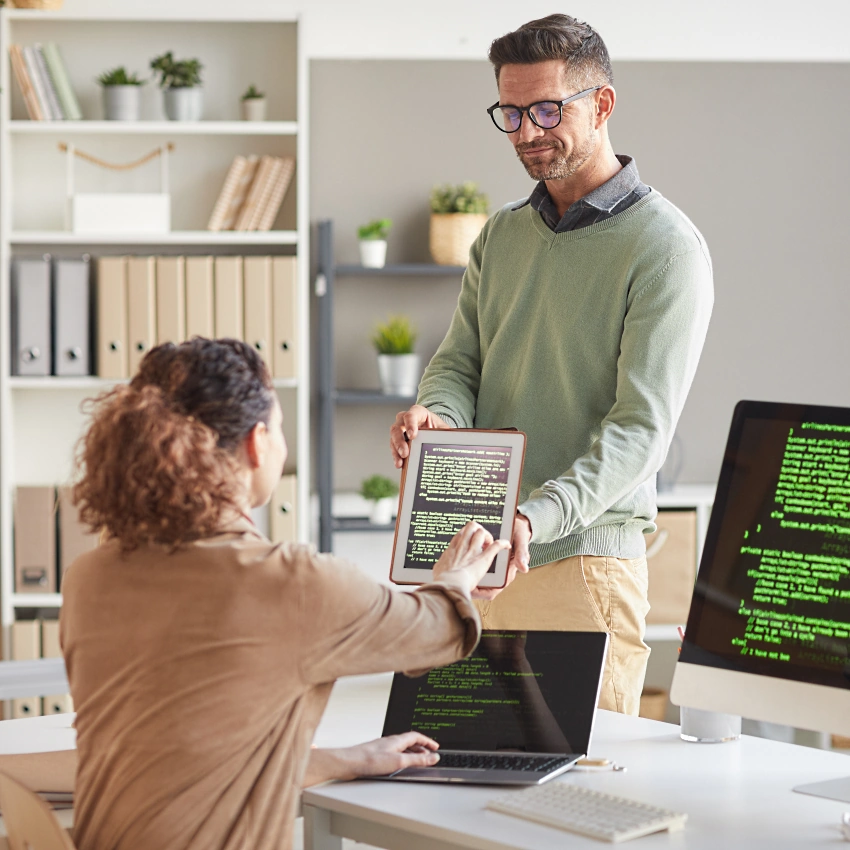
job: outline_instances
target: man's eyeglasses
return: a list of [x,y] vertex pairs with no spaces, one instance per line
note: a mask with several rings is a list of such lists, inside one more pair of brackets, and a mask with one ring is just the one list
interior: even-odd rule
[[540,101],[525,107],[495,104],[487,109],[496,127],[502,132],[511,133],[518,131],[522,122],[523,116],[526,111],[534,124],[543,129],[551,129],[559,125],[562,119],[562,109],[564,105],[584,97],[603,87],[596,86],[579,92],[560,101]]

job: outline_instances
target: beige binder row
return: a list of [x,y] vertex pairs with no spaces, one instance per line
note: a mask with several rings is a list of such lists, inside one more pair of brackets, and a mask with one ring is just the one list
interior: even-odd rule
[[15,591],[19,593],[56,593],[66,568],[81,554],[94,548],[98,542],[98,536],[87,532],[79,522],[77,512],[71,501],[71,488],[46,486],[20,486],[15,489],[14,515]]
[[[11,627],[11,655],[13,660],[32,660],[40,658],[53,658],[62,656],[59,638],[59,620],[21,620],[13,623]],[[11,701],[12,717],[17,718],[64,713],[74,711],[70,694],[40,697],[18,698]]]
[[132,377],[146,352],[155,345],[166,341],[179,342],[197,335],[209,338],[231,337],[249,342],[264,357],[274,378],[293,378],[297,375],[298,323],[296,261],[294,257],[242,256],[154,257],[125,256],[98,259],[97,306],[97,374],[102,378],[119,379]]

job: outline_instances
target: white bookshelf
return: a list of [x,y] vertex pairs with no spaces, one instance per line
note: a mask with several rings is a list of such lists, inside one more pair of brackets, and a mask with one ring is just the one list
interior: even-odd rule
[[[270,4],[241,13],[239,6],[187,16],[176,2],[173,9],[149,13],[145,4],[103,3],[101,16],[74,11],[87,5],[69,0],[60,12],[0,9],[0,620],[4,633],[4,658],[9,656],[8,628],[18,608],[61,607],[61,594],[16,593],[14,587],[13,536],[13,492],[16,484],[62,484],[70,478],[74,445],[86,424],[80,403],[115,383],[98,378],[25,378],[10,376],[10,261],[15,255],[97,256],[120,253],[186,253],[235,254],[244,248],[251,252],[298,256],[300,357],[296,378],[274,380],[284,412],[289,454],[286,472],[298,472],[298,533],[301,540],[309,539],[309,250],[307,107],[308,66],[303,49],[303,26],[297,15]],[[57,147],[65,141],[110,162],[127,162],[167,142],[175,143],[170,162],[173,231],[167,234],[76,235],[65,230],[65,157]],[[198,56],[204,65],[204,121],[171,123],[162,112],[161,93],[152,82],[144,87],[140,122],[103,121],[97,75],[119,64],[147,78],[150,59],[168,49],[179,58]],[[240,153],[296,156],[296,172],[276,222],[269,232],[209,232],[204,229],[231,160]],[[85,118],[81,121],[29,121],[9,64],[8,45],[56,41]],[[77,161],[78,191],[149,191],[158,186],[158,164],[116,175]],[[262,122],[239,121],[239,95],[252,83],[266,92],[269,120]]]

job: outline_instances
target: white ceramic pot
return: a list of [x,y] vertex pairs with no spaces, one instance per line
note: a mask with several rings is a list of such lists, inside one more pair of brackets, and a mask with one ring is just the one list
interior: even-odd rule
[[249,121],[264,121],[266,117],[266,99],[264,98],[253,98],[243,99],[240,103],[242,120]]
[[382,268],[385,264],[386,258],[387,242],[384,240],[360,240],[359,244],[361,261],[362,267],[373,268]]
[[104,111],[106,120],[131,121],[138,121],[140,117],[141,96],[141,87],[137,85],[115,85],[103,87],[103,99]]
[[167,118],[176,121],[197,121],[201,119],[203,108],[203,89],[199,87],[181,87],[179,88],[168,88],[164,90],[164,105]]
[[420,359],[418,354],[408,354],[396,355],[378,354],[378,364],[381,388],[383,393],[389,395],[414,396],[417,391],[420,378]]
[[391,497],[386,497],[381,499],[374,501],[370,512],[369,519],[370,523],[378,525],[389,525],[392,521],[392,517],[395,500]]

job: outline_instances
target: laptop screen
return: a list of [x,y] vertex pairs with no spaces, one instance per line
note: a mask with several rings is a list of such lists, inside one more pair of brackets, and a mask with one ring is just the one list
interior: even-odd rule
[[435,739],[443,749],[553,753],[584,753],[588,750],[607,643],[606,633],[530,631],[526,632],[485,631],[476,650],[468,658],[413,679],[397,673],[394,677],[382,735],[399,734],[413,729]]

